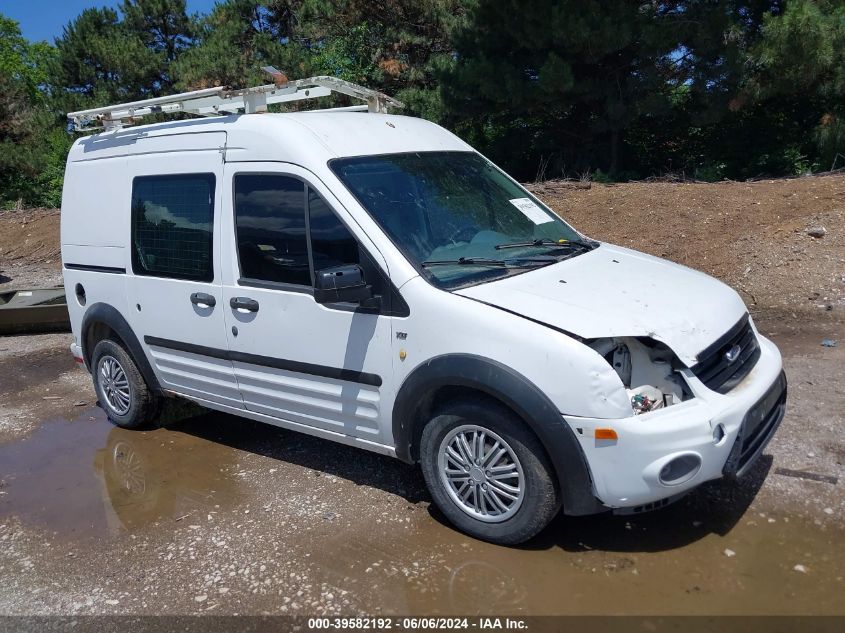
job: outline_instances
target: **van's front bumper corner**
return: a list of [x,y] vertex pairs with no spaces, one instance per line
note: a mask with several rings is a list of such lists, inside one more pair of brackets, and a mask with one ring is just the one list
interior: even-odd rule
[[741,477],[747,474],[775,433],[780,425],[785,414],[787,391],[787,382],[785,374],[782,370],[777,380],[766,393],[749,411],[744,418],[737,437],[723,468],[723,476]]
[[[741,477],[749,471],[773,436],[784,417],[787,383],[776,347],[761,337],[764,354],[748,377],[734,390],[726,394],[703,394],[682,403],[646,414],[618,420],[599,419],[564,416],[579,441],[590,470],[596,499],[616,513],[636,513],[660,508],[670,504],[705,482],[726,476]],[[595,428],[613,428],[619,436],[616,440],[595,439]],[[764,353],[771,345],[771,354]]]

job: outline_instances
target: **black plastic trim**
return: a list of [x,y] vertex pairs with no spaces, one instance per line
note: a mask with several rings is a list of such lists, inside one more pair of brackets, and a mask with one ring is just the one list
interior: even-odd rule
[[708,358],[717,352],[729,342],[733,340],[743,329],[749,321],[749,314],[747,313],[741,317],[737,323],[710,345],[699,353],[696,357],[698,362],[697,365],[692,367],[693,371],[700,364],[702,360]]
[[219,349],[145,335],[144,341],[149,345],[182,351],[215,358],[273,368],[362,384],[378,387],[382,386],[382,379],[379,375],[370,373],[271,357]]
[[95,272],[113,274],[126,274],[126,268],[93,265],[69,263],[65,263],[64,267],[69,270],[74,270],[90,272]]
[[[741,477],[745,475],[759,457],[777,430],[785,415],[788,386],[785,372],[781,371],[777,379],[765,393],[746,414],[727,460],[723,468],[723,475]],[[757,420],[755,426],[751,426],[759,408],[767,404],[767,410],[763,412],[763,417]],[[768,402],[774,396],[774,404]]]
[[505,365],[489,359],[472,355],[456,354],[436,357],[419,366],[406,378],[398,392],[393,411],[392,425],[397,457],[409,463],[418,461],[418,440],[426,420],[418,419],[420,409],[429,405],[432,396],[438,389],[446,387],[462,387],[486,394],[507,406],[523,419],[538,437],[548,453],[557,475],[565,513],[571,515],[585,515],[609,510],[593,496],[592,480],[586,459],[575,435],[557,408],[544,393],[526,378]]
[[[331,310],[403,318],[410,316],[410,310],[407,303],[389,278],[379,271],[383,281],[390,289],[390,296],[382,296],[382,304],[380,308],[370,308],[353,303],[324,303],[319,305]],[[261,289],[304,294],[314,297],[314,287],[267,281],[255,280],[248,278],[241,278],[237,280],[238,287],[251,287]]]
[[237,284],[242,287],[253,287],[261,289],[265,289],[314,295],[313,287],[282,282],[276,282],[242,277],[238,279]]
[[150,388],[157,393],[162,393],[161,387],[133,330],[121,313],[111,305],[102,303],[96,303],[89,306],[84,313],[81,328],[81,343],[83,358],[86,367],[91,372],[91,355],[94,349],[88,349],[87,341],[90,328],[96,324],[101,323],[109,327],[120,337],[144,378]]
[[[751,325],[749,316],[747,312],[739,321],[717,340],[697,355],[697,363],[690,368],[698,379],[710,389],[722,394],[726,394],[739,384],[753,369],[761,356],[761,350],[754,331]],[[732,347],[738,345],[741,350],[740,355],[732,361],[726,361],[724,357],[725,352]]]

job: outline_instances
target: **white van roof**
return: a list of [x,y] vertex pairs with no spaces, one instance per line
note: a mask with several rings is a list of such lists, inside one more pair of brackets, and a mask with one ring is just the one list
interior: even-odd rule
[[[357,112],[308,111],[279,114],[265,113],[233,115],[210,118],[172,121],[115,130],[80,138],[73,145],[68,160],[73,162],[149,153],[154,144],[156,152],[176,152],[191,149],[225,149],[226,162],[257,161],[281,161],[307,165],[317,161],[322,164],[334,158],[407,152],[452,151],[473,151],[471,147],[449,131],[431,122],[419,118],[397,115]],[[198,147],[199,136],[207,140],[209,147]]]

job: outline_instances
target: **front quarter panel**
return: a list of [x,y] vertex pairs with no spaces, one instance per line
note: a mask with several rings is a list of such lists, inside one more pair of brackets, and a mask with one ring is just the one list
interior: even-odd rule
[[395,365],[397,384],[402,384],[415,368],[436,357],[452,354],[462,354],[482,357],[502,364],[524,377],[546,395],[560,412],[587,417],[604,418],[628,417],[631,413],[630,404],[618,375],[598,354],[571,336],[541,324],[475,300],[434,288],[418,276],[403,286],[400,292],[411,307],[411,317],[396,323],[394,344],[401,360]]

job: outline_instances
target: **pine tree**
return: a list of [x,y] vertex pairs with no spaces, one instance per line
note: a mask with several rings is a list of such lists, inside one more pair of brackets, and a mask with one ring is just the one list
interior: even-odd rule
[[299,3],[280,0],[228,0],[215,6],[212,12],[200,24],[196,45],[184,53],[174,65],[174,73],[179,89],[189,90],[221,85],[240,87],[262,81],[261,65],[273,65],[294,77],[308,76],[311,70],[306,49],[298,35],[296,12]]
[[675,50],[676,36],[660,28],[661,4],[590,0],[543,1],[524,3],[513,0],[479,0],[467,23],[455,36],[457,64],[443,75],[443,96],[456,124],[465,123],[476,141],[489,146],[496,157],[512,165],[521,166],[520,175],[530,177],[524,168],[543,155],[553,157],[558,169],[564,166],[575,169],[600,168],[615,174],[621,171],[624,159],[621,152],[626,131],[646,110],[653,113],[669,109],[669,94],[658,68]]
[[164,93],[170,91],[173,82],[170,73],[170,67],[182,52],[190,47],[196,30],[196,22],[186,13],[186,0],[124,0],[121,9],[123,16],[123,28],[130,33],[135,34],[147,49],[157,54],[158,72],[154,81],[158,84],[157,90]]
[[56,126],[57,117],[48,107],[49,96],[46,87],[49,76],[49,66],[56,51],[46,42],[29,43],[22,37],[18,23],[0,14],[0,207],[15,205],[20,201],[28,205],[55,204],[61,189],[61,178],[57,184],[52,178],[58,166],[60,174],[69,142],[67,135]]
[[338,75],[349,80],[365,84],[393,95],[406,103],[406,112],[437,120],[443,118],[438,85],[438,73],[453,63],[452,33],[465,19],[470,0],[350,0],[343,2],[320,0],[305,0],[300,11],[302,31],[315,58],[314,63],[319,72]]
[[[798,116],[808,123],[798,127],[792,145],[799,169],[810,169],[815,158],[817,169],[829,169],[845,165],[845,2],[829,0],[790,0],[781,15],[768,15],[764,22],[761,40],[751,51],[744,89],[748,98],[755,101],[757,106],[778,111],[793,120]],[[814,126],[814,147],[807,147],[807,125]]]
[[186,14],[184,0],[124,0],[121,7],[122,17],[112,8],[87,9],[63,29],[63,35],[56,40],[58,55],[55,77],[57,84],[63,88],[68,107],[157,96],[169,91],[172,85],[171,66],[180,54],[190,43],[195,27]]

